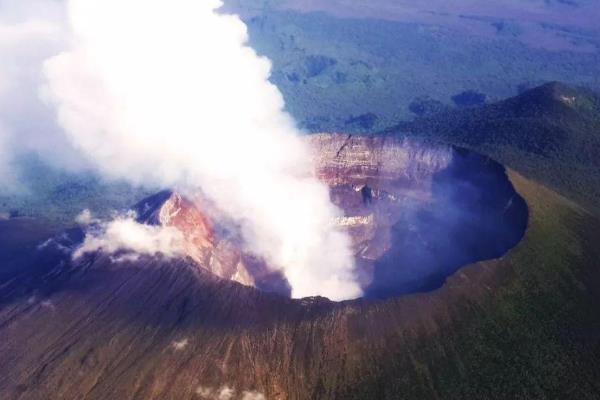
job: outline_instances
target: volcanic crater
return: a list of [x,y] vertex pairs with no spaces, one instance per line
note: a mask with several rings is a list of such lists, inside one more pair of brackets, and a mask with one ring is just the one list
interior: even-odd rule
[[[402,380],[422,365],[421,339],[442,331],[444,338],[455,332],[466,305],[486,299],[512,275],[515,257],[468,265],[478,260],[500,257],[520,240],[528,223],[528,209],[511,182],[531,200],[533,195],[524,179],[509,171],[510,181],[501,165],[480,155],[452,147],[387,137],[317,135],[306,138],[314,149],[318,176],[329,185],[332,199],[345,213],[337,222],[351,234],[358,276],[366,298],[338,303],[322,298],[289,299],[289,287],[283,275],[244,251],[235,238],[211,219],[210,205],[165,190],[142,201],[135,208],[140,222],[170,226],[184,233],[186,257],[167,258],[152,254],[128,258],[98,250],[75,259],[71,256],[83,241],[87,231],[76,227],[43,242],[47,234],[31,221],[12,219],[0,223],[0,234],[11,235],[20,245],[12,252],[8,265],[11,275],[0,287],[0,354],[12,362],[0,363],[0,398],[12,399],[68,398],[87,399],[136,399],[199,398],[199,388],[236,388],[234,399],[244,398],[245,391],[257,391],[272,399],[397,398],[396,387],[386,384],[401,371]],[[456,342],[436,341],[435,350],[454,358]],[[442,285],[438,291],[399,296],[404,293],[428,291]]]
[[[446,279],[463,266],[480,261],[500,257],[520,241],[527,227],[528,213],[527,205],[511,184],[503,166],[488,158],[464,149],[388,136],[372,136],[333,134],[317,134],[308,136],[307,140],[313,151],[317,177],[329,186],[332,200],[345,214],[334,222],[349,233],[356,262],[355,273],[366,299],[380,299],[411,293],[431,291],[442,286]],[[203,210],[202,202],[188,200],[176,193],[165,191],[142,201],[134,207],[141,222],[176,227],[185,236],[185,252],[203,268],[220,277],[265,291],[290,296],[291,290],[283,274],[265,264],[261,259],[243,251],[238,239],[222,229]]]

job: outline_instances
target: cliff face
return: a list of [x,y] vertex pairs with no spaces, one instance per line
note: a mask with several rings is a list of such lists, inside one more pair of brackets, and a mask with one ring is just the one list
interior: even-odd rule
[[[434,194],[435,179],[438,174],[449,167],[455,158],[452,147],[437,145],[429,145],[382,136],[363,136],[322,134],[309,136],[308,140],[313,150],[317,176],[330,187],[332,201],[344,211],[345,217],[336,222],[348,231],[352,239],[358,267],[358,273],[363,289],[367,291],[375,279],[377,261],[381,260],[395,245],[394,227],[417,212],[435,207],[437,200]],[[409,223],[400,228],[405,231],[413,229]],[[398,262],[397,268],[402,270],[402,265]]]
[[[471,246],[476,238],[500,238],[469,224],[474,233],[461,236],[454,230],[475,215],[488,213],[495,218],[482,222],[519,221],[519,199],[501,167],[491,161],[446,147],[427,147],[407,142],[341,135],[319,135],[308,139],[316,151],[317,174],[330,185],[333,201],[345,210],[345,216],[338,221],[352,236],[366,296],[387,298],[336,303],[320,298],[294,300],[270,291],[281,292],[260,262],[241,252],[235,242],[223,237],[200,203],[166,191],[135,205],[140,221],[176,227],[185,234],[189,259],[169,259],[147,256],[115,263],[112,257],[97,252],[72,261],[70,253],[81,239],[81,232],[74,232],[40,248],[28,263],[39,269],[35,280],[6,282],[0,289],[0,397],[4,399],[222,399],[311,399],[351,398],[353,393],[371,393],[356,398],[397,398],[374,381],[387,377],[402,378],[406,370],[396,362],[409,359],[421,341],[440,333],[460,314],[461,307],[489,298],[494,289],[504,282],[511,269],[510,261],[491,261],[483,265],[471,265],[454,274],[461,258],[447,252],[462,241]],[[449,280],[438,291],[398,297],[397,293],[418,291],[432,274]],[[478,213],[455,212],[448,206],[463,202]],[[433,256],[438,253],[454,262],[450,267]],[[458,235],[454,240],[437,243],[450,234]],[[414,360],[414,365],[425,365],[426,359]],[[448,187],[460,184],[457,190],[448,191]]]
[[308,135],[307,139],[313,151],[317,173],[320,178],[332,186],[343,184],[365,184],[375,182],[399,185],[403,183],[407,186],[417,187],[424,184],[433,177],[435,173],[448,167],[453,157],[452,147],[439,145],[429,145],[407,140],[400,140],[387,136],[362,136],[335,134]]

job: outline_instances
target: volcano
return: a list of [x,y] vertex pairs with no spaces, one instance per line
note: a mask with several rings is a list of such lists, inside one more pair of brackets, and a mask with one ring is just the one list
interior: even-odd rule
[[[501,165],[480,155],[449,146],[382,137],[323,134],[307,138],[314,151],[317,174],[330,188],[332,201],[344,211],[344,216],[333,222],[350,232],[363,298],[335,303],[323,297],[292,299],[284,274],[245,250],[235,236],[223,230],[200,199],[189,199],[167,190],[143,200],[133,207],[140,222],[175,227],[185,239],[185,256],[177,258],[144,255],[119,260],[101,250],[73,260],[72,256],[86,233],[77,227],[44,242],[35,242],[35,251],[17,253],[12,261],[23,270],[2,282],[0,310],[0,392],[3,398],[159,399],[176,398],[304,399],[353,398],[394,398],[391,393],[372,394],[379,384],[372,381],[398,372],[389,357],[415,347],[416,337],[435,335],[451,322],[458,306],[485,299],[506,280],[512,270],[500,259],[481,264],[481,260],[501,257],[522,239],[528,222],[528,208]],[[17,226],[10,220],[4,222],[4,232],[15,234]]]

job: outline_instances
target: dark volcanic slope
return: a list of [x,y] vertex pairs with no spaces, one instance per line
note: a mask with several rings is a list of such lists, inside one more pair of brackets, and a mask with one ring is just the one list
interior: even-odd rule
[[400,392],[404,398],[597,398],[600,377],[597,328],[600,324],[597,303],[600,223],[555,194],[512,173],[513,182],[531,207],[531,222],[525,238],[518,247],[500,260],[484,262],[462,269],[435,292],[373,302],[332,303],[321,299],[293,301],[214,277],[186,261],[143,258],[135,263],[113,263],[108,256],[92,255],[68,266],[60,262],[42,277],[46,284],[60,280],[51,290],[14,298],[0,307],[0,399],[201,399],[211,388],[232,387],[240,400],[244,390],[258,390],[270,399],[397,399]]
[[516,97],[489,105],[461,110],[453,110],[403,123],[389,130],[395,132],[410,132],[420,136],[424,135],[471,148],[489,155],[539,181],[544,182],[565,194],[578,200],[596,213],[600,212],[600,157],[600,97],[597,93],[584,89],[553,82],[527,91]]
[[49,228],[45,221],[40,221],[28,218],[18,218],[4,219],[0,218],[0,260],[2,260],[2,267],[0,270],[0,283],[15,277],[15,275],[29,272],[23,270],[22,259],[27,257],[35,251],[38,245],[57,232]]

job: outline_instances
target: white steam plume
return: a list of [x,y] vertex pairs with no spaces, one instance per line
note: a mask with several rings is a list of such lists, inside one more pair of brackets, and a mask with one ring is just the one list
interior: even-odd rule
[[111,254],[120,251],[134,252],[134,257],[140,254],[156,255],[160,254],[167,257],[173,257],[184,254],[183,241],[183,234],[175,228],[140,224],[135,220],[134,215],[119,216],[110,222],[104,223],[92,230],[87,232],[84,242],[79,246],[73,254],[73,258],[77,259],[85,254],[100,251]]
[[348,237],[332,224],[340,212],[330,201],[327,187],[315,178],[308,148],[299,137],[293,122],[284,111],[284,101],[278,89],[269,82],[270,62],[248,47],[246,27],[237,16],[218,14],[219,0],[69,0],[68,10],[73,36],[71,49],[47,61],[45,68],[47,86],[44,91],[46,98],[58,107],[59,121],[73,142],[105,174],[137,183],[167,186],[189,191],[199,188],[241,227],[243,236],[249,248],[283,271],[291,285],[293,297],[323,295],[337,300],[359,297],[360,289],[353,275],[354,264]]
[[54,113],[39,98],[39,88],[43,81],[42,66],[43,62],[63,49],[66,41],[64,4],[58,1],[42,0],[0,0],[0,69],[0,194],[15,190],[21,191],[28,189],[19,180],[20,155],[34,151],[53,165],[73,169],[82,167],[82,161],[72,149],[55,120]]
[[19,185],[14,173],[13,162],[11,155],[12,151],[9,142],[9,138],[10,132],[0,123],[0,193],[3,193],[15,191],[19,189]]

